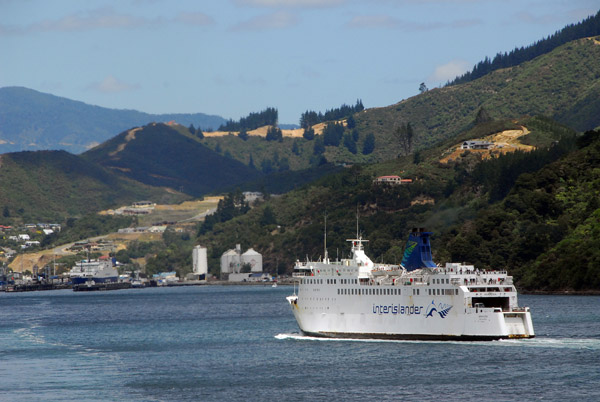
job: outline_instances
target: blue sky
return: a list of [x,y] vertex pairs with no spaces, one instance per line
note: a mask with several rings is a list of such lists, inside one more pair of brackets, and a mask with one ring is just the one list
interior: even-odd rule
[[438,86],[469,69],[485,57],[530,44],[597,12],[600,7],[598,0],[228,0],[202,1],[173,0],[0,0],[0,86],[21,86],[105,107],[138,110],[151,113],[207,113],[235,119],[271,106],[279,110],[280,123],[297,123],[301,113],[307,110],[323,111],[361,99],[366,108],[386,106],[417,94],[421,81],[430,88]]

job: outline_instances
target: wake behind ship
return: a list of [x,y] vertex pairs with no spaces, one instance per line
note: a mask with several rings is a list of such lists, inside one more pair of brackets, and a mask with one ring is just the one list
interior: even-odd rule
[[366,241],[360,238],[347,240],[352,243],[351,258],[333,262],[327,258],[314,262],[297,262],[294,269],[294,294],[287,297],[301,331],[308,335],[324,337],[365,338],[422,340],[492,340],[512,338],[531,338],[535,337],[529,308],[518,306],[516,289],[510,276],[504,271],[480,271],[473,266],[460,263],[447,263],[445,267],[439,267],[432,260],[429,238],[431,233],[416,229],[410,234],[401,265],[374,264],[365,253],[363,245]]

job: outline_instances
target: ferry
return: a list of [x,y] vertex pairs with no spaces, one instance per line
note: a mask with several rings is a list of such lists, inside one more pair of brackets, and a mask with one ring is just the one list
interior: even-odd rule
[[418,228],[410,233],[401,265],[376,264],[365,254],[364,245],[367,241],[359,237],[347,240],[352,244],[350,258],[337,261],[330,261],[325,250],[324,258],[314,262],[296,262],[293,273],[294,289],[293,295],[287,297],[300,329],[306,335],[319,337],[418,340],[435,340],[482,341],[517,338],[531,338],[535,336],[529,307],[518,306],[517,292],[512,279],[504,270],[485,271],[464,263],[448,263],[444,266],[437,266],[432,259],[430,240],[431,233]]
[[102,258],[98,260],[93,259],[91,260],[81,260],[68,272],[73,285],[105,283],[117,283],[119,275],[117,270],[113,267],[111,259],[107,258]]

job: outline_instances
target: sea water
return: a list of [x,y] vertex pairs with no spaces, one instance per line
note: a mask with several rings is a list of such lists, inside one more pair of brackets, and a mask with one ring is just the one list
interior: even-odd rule
[[69,290],[21,293],[0,293],[0,401],[82,401],[87,400],[132,401],[341,400],[412,400],[416,401],[465,400],[524,401],[600,400],[600,296],[520,296],[520,305],[530,307],[537,337],[533,339],[486,342],[443,342],[327,340],[301,336],[285,297],[293,292],[290,286],[208,286],[138,289],[103,292],[73,292]]

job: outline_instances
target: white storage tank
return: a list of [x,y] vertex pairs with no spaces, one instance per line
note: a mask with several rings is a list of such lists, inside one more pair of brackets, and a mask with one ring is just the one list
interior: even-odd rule
[[196,274],[202,275],[202,274],[206,275],[208,273],[207,260],[207,249],[199,245],[194,247],[193,252],[193,273]]
[[262,255],[251,248],[246,251],[246,252],[242,254],[241,258],[242,260],[242,264],[250,264],[251,268],[251,272],[262,272],[262,266],[263,262],[262,259]]
[[240,266],[239,255],[235,250],[231,249],[224,253],[221,257],[221,273],[239,273]]

